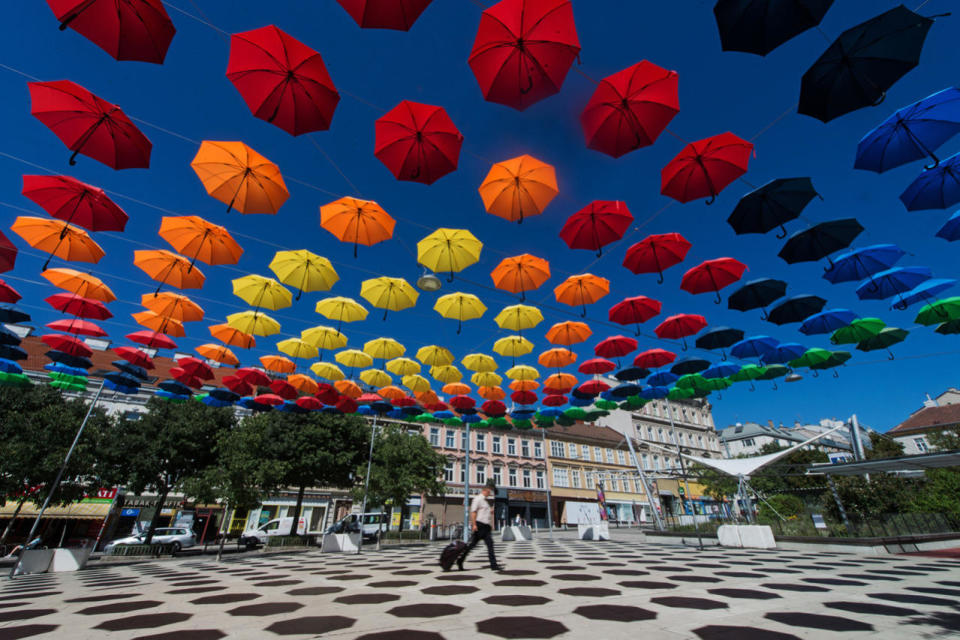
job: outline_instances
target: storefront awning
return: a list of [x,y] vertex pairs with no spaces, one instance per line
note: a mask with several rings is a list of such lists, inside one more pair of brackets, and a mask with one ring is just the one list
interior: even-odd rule
[[[64,506],[49,506],[44,513],[44,518],[67,519],[102,519],[106,517],[112,504],[108,502],[85,502],[75,503]],[[40,506],[32,502],[25,502],[17,518],[34,518],[39,514]],[[5,505],[0,508],[0,518],[9,518],[13,516],[17,506],[16,502],[8,501]]]

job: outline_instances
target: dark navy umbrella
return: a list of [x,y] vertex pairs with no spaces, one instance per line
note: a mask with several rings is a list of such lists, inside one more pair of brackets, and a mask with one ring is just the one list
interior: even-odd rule
[[765,56],[779,46],[803,32],[818,25],[832,4],[834,0],[718,0],[714,7],[714,11],[723,50],[744,52]]
[[741,369],[740,365],[729,363],[718,363],[701,372],[702,377],[708,379],[724,378],[736,374]]
[[831,333],[840,328],[847,326],[860,316],[849,309],[836,308],[822,311],[809,317],[804,321],[799,330],[806,335],[810,335]]
[[921,302],[930,302],[940,293],[954,286],[958,281],[954,279],[937,278],[928,280],[919,284],[909,291],[900,295],[897,300],[891,305],[891,309],[905,309],[914,304]]
[[185,401],[190,399],[192,397],[188,395],[179,394],[164,390],[161,389],[155,392],[155,396],[164,399],[174,401]]
[[551,418],[555,418],[563,414],[563,410],[558,408],[550,407],[540,409],[538,413],[541,416]]
[[648,377],[646,381],[648,385],[656,387],[666,387],[674,383],[679,377],[679,375],[668,371],[662,371],[654,374]]
[[571,394],[569,403],[571,406],[578,407],[588,406],[592,405],[594,401],[594,397],[581,397]]
[[927,157],[933,160],[934,167],[939,161],[934,152],[949,139],[960,132],[960,88],[950,87],[897,111],[880,125],[868,133],[859,143],[854,167],[879,173]]
[[127,395],[134,395],[139,393],[140,389],[139,385],[133,385],[129,386],[118,383],[108,378],[104,381],[104,388],[115,392]]
[[960,210],[957,210],[937,232],[935,236],[946,240],[952,242],[960,239]]
[[923,171],[907,188],[899,197],[909,211],[932,209],[944,209],[952,206],[960,202],[960,152],[940,163],[937,167]]
[[0,357],[12,360],[23,360],[27,359],[28,355],[25,350],[17,346],[7,345],[0,345]]
[[187,386],[174,380],[165,380],[157,385],[159,388],[172,394],[189,396],[192,395],[192,390]]
[[782,343],[769,353],[763,356],[762,361],[764,365],[779,364],[783,364],[799,358],[807,351],[808,348],[798,343]]
[[126,373],[120,372],[112,372],[105,375],[105,379],[119,386],[128,387],[133,387],[138,388],[140,383],[138,379]]
[[955,319],[939,324],[935,330],[938,334],[945,335],[951,335],[960,334],[960,319]]
[[927,267],[896,267],[878,273],[858,285],[856,293],[860,299],[867,299],[880,300],[904,293],[916,286],[932,278],[932,271]]
[[0,326],[0,345],[11,346],[17,346],[21,344],[22,339],[13,332],[4,327]]
[[[244,397],[239,400],[238,404],[243,407],[251,410],[255,412],[265,412],[273,409],[272,405],[258,403],[251,397]],[[334,413],[339,413],[334,407],[324,407],[324,410],[332,408]]]
[[26,313],[10,307],[0,307],[0,322],[15,324],[27,322],[31,321],[31,316]]
[[766,278],[747,282],[728,297],[728,308],[733,310],[746,311],[758,308],[762,309],[764,319],[767,315],[765,307],[785,294],[787,283],[780,280]]
[[680,376],[684,375],[697,373],[709,367],[711,363],[707,360],[693,356],[685,356],[676,360],[671,368],[671,372]]
[[710,350],[721,349],[722,360],[726,360],[726,356],[725,349],[729,347],[740,340],[744,338],[744,332],[738,329],[727,327],[717,327],[699,336],[696,341],[696,347],[703,349]]
[[375,413],[382,414],[386,413],[391,411],[393,406],[390,402],[383,400],[373,401],[369,406]]
[[465,423],[476,423],[481,421],[482,419],[480,416],[474,413],[475,414],[465,414],[461,415],[461,420]]
[[731,354],[735,357],[743,359],[750,358],[761,358],[774,351],[780,342],[772,337],[759,335],[757,336],[752,336],[738,342],[731,347]]
[[148,375],[146,369],[123,360],[118,360],[111,363],[114,367],[123,372],[140,380],[147,380],[149,376]]
[[877,244],[846,252],[840,255],[833,262],[833,267],[823,274],[823,278],[834,284],[842,282],[857,281],[867,278],[874,274],[892,267],[906,253],[895,244]]
[[[814,261],[824,258],[837,251],[844,249],[850,245],[853,241],[864,229],[856,219],[850,218],[823,222],[792,235],[778,254],[785,261],[789,264]],[[830,261],[830,268],[834,263]]]
[[641,397],[648,400],[665,398],[669,393],[669,388],[664,386],[652,386],[643,388],[639,394]]
[[623,381],[632,381],[644,378],[651,373],[648,369],[637,367],[627,367],[616,372],[612,375],[618,380]]
[[727,221],[737,234],[766,233],[777,227],[781,228],[783,234],[777,234],[778,238],[786,237],[787,233],[784,224],[797,218],[813,198],[820,195],[814,190],[810,177],[784,178],[774,180],[742,197]]
[[824,122],[858,109],[878,104],[883,100],[888,89],[918,64],[925,38],[934,20],[919,15],[901,5],[845,31],[835,40],[802,77],[798,112],[814,117]]
[[620,399],[639,394],[642,388],[639,385],[631,383],[623,383],[614,387],[610,390],[610,394],[613,398]]
[[218,388],[210,391],[208,395],[213,397],[221,401],[231,404],[239,400],[240,396],[229,389],[223,388]]
[[80,356],[76,356],[55,350],[49,350],[44,355],[53,361],[72,367],[83,369],[89,369],[93,366],[91,361],[88,358]]
[[769,311],[767,319],[774,324],[781,325],[803,321],[810,316],[822,310],[826,303],[826,299],[813,295],[798,295],[786,299],[780,302]]
[[[311,410],[302,407],[294,401],[287,400],[276,408],[280,411],[300,414],[307,413]],[[368,407],[362,407],[372,414],[374,412]],[[360,413],[361,406],[357,408],[357,413]]]

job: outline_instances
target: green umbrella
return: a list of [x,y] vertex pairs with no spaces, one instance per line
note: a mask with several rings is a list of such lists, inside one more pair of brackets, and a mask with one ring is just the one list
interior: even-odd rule
[[860,342],[856,348],[859,350],[867,352],[882,349],[887,349],[889,359],[894,360],[894,354],[889,351],[889,347],[904,341],[909,332],[906,330],[894,327],[885,327],[878,334]]
[[514,420],[513,423],[514,428],[522,430],[527,430],[532,428],[532,422],[528,419],[520,419],[518,420]]
[[700,390],[711,390],[711,382],[699,374],[685,374],[675,381],[675,387],[679,389],[687,389],[695,391]]
[[[32,384],[28,377],[24,374],[20,373],[12,373],[0,372],[0,384],[11,386],[31,386]],[[75,389],[81,391],[85,389],[86,386],[85,381],[80,389]]]
[[85,389],[88,379],[86,376],[78,376],[56,372],[51,372],[47,374],[54,381],[69,385],[82,385]]
[[561,415],[556,418],[556,423],[557,425],[566,427],[575,425],[576,420],[565,415]]
[[586,412],[583,408],[577,407],[573,407],[565,410],[563,415],[569,418],[575,420],[584,420],[586,416]]
[[756,379],[763,380],[772,380],[787,375],[790,371],[788,367],[780,364],[775,364],[767,367],[763,375],[760,376]]
[[960,296],[955,296],[927,304],[921,308],[913,322],[926,326],[943,323],[949,321],[960,319]]
[[737,372],[728,377],[733,382],[751,381],[763,376],[767,368],[755,364],[744,364],[738,372]]
[[714,379],[709,379],[708,383],[711,390],[721,391],[726,389],[732,386],[733,382],[725,378],[716,378]]
[[511,427],[510,423],[503,416],[491,418],[488,420],[490,428],[503,429],[510,429]]
[[960,319],[956,320],[952,320],[939,324],[935,330],[938,333],[943,335],[960,334]]
[[832,335],[830,340],[832,344],[852,344],[861,342],[877,334],[886,326],[884,322],[878,318],[858,318],[849,325],[836,330]]
[[411,420],[415,422],[421,422],[425,423],[434,422],[435,420],[434,416],[430,413],[422,413],[413,417]]
[[[852,355],[849,351],[832,351],[830,357],[825,361],[815,365],[811,365],[810,368],[813,372],[814,378],[818,375],[817,371],[822,370],[833,369],[846,363],[852,356]],[[834,370],[833,375],[835,377],[839,377],[838,373]]]
[[802,356],[788,363],[790,367],[794,368],[803,367],[813,367],[819,364],[828,361],[832,354],[829,350],[818,348],[810,348]]
[[453,417],[452,418],[448,418],[441,420],[444,424],[452,426],[459,426],[464,424],[461,418]]
[[596,401],[594,405],[597,409],[606,410],[611,410],[616,409],[619,407],[618,403],[614,401],[601,399]]
[[644,399],[639,396],[628,396],[625,401],[620,404],[619,407],[624,410],[635,410],[643,407],[648,401]]
[[[669,390],[667,397],[668,399],[673,400],[693,398],[696,392],[692,389],[674,387]],[[710,393],[708,389],[706,393]]]
[[483,419],[471,425],[475,428],[488,428],[490,427],[489,420],[485,419]]
[[609,412],[605,410],[588,410],[590,411],[585,411],[585,415],[583,419],[586,422],[592,423],[602,417],[609,415]]

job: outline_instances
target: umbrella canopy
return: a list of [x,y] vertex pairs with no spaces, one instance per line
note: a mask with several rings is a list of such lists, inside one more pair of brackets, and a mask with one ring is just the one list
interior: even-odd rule
[[766,356],[774,352],[779,344],[779,341],[769,336],[752,336],[735,343],[731,348],[731,354],[735,357],[742,359],[751,358],[755,358],[762,359]]
[[524,155],[494,164],[478,189],[487,212],[510,221],[522,222],[524,218],[540,214],[559,192],[554,167],[528,155]]
[[871,299],[880,300],[895,296],[899,296],[916,286],[929,280],[932,276],[932,270],[926,267],[895,267],[875,274],[858,285],[856,293],[860,299]]
[[18,216],[10,228],[33,248],[49,254],[42,268],[45,270],[53,256],[69,261],[96,263],[106,254],[103,250],[84,230],[62,221],[30,216]]
[[832,268],[833,261],[828,258],[830,254],[848,247],[864,229],[855,218],[847,218],[820,223],[791,235],[778,255],[789,264],[814,261],[827,257]]
[[310,132],[329,129],[334,112],[340,97],[319,53],[273,25],[232,35],[226,75],[240,93],[253,115],[277,126],[295,136]]
[[477,33],[469,59],[469,64],[486,100],[522,110],[539,101],[558,92],[572,63],[579,57],[580,46],[575,27],[572,6],[570,0],[503,0],[483,10]]
[[[685,337],[691,336],[699,332],[707,326],[707,321],[702,315],[692,314],[678,314],[669,317],[659,324],[655,329],[655,333],[659,338],[666,339],[680,339],[682,342],[682,349],[686,351],[687,347]],[[642,364],[639,364],[635,361],[638,366],[646,366]]]
[[272,318],[261,312],[255,311],[245,311],[227,315],[227,324],[231,327],[241,332],[254,335],[263,336],[267,336],[276,334],[280,332],[280,324]]
[[149,329],[174,337],[185,337],[186,333],[182,323],[172,318],[159,315],[152,311],[146,310],[131,315],[138,324]]
[[41,275],[52,284],[73,294],[107,303],[114,301],[116,297],[111,289],[95,276],[68,268],[52,268],[44,270]]
[[159,235],[171,245],[177,252],[191,257],[191,266],[198,260],[210,265],[237,264],[244,250],[234,240],[226,228],[209,222],[197,216],[166,216],[162,218]]
[[232,280],[233,293],[247,303],[259,309],[263,308],[271,310],[276,310],[292,306],[292,294],[288,289],[274,279],[256,275],[248,275]]
[[54,217],[85,228],[91,231],[123,231],[129,218],[127,214],[118,206],[100,189],[67,176],[24,175],[22,194],[34,202]]
[[339,276],[329,260],[304,249],[290,250],[278,251],[268,266],[281,283],[297,288],[296,300],[299,300],[303,292],[328,291],[339,280]]
[[318,348],[312,343],[300,338],[288,338],[277,343],[277,350],[295,359],[311,359],[318,357]]
[[374,154],[391,172],[398,179],[418,182],[429,185],[457,168],[463,137],[443,107],[404,100],[391,110],[376,120]]
[[533,343],[521,336],[507,336],[496,341],[493,346],[493,350],[500,355],[507,357],[516,358],[531,353],[533,349]]
[[889,351],[889,347],[904,341],[909,332],[906,330],[894,327],[885,327],[874,336],[868,338],[858,343],[856,349],[866,352],[882,349],[888,349],[889,359],[894,359],[892,352]]
[[635,367],[626,367],[616,371],[613,375],[616,379],[623,381],[633,381],[642,379],[650,375],[650,371],[647,369]]
[[383,320],[386,320],[388,311],[398,311],[415,306],[419,293],[403,278],[388,277],[384,276],[363,281],[361,285],[361,296],[375,307],[384,309]]
[[11,286],[4,281],[0,279],[0,302],[5,303],[15,303],[21,299],[22,295]]
[[804,346],[798,343],[779,343],[777,347],[767,354],[763,356],[762,360],[765,365],[776,364],[784,364],[801,357],[807,350]]
[[804,351],[802,355],[795,359],[789,362],[789,366],[793,368],[804,367],[812,367],[823,363],[830,359],[832,353],[826,349],[818,348],[812,348]]
[[81,86],[67,80],[48,82],[28,82],[31,99],[31,114],[49,128],[73,153],[69,161],[72,166],[78,154],[83,154],[117,170],[129,168],[148,168],[152,146],[150,142],[119,107],[100,98]]
[[419,349],[416,354],[416,358],[422,363],[428,366],[440,366],[452,364],[454,360],[453,354],[447,348],[436,345],[429,345]]
[[77,317],[98,320],[106,320],[114,316],[101,301],[65,293],[57,293],[49,296],[44,301],[57,310]]
[[960,319],[955,320],[950,320],[939,324],[935,329],[936,333],[943,335],[953,335],[960,334]]
[[802,78],[798,112],[826,122],[857,109],[877,104],[884,98],[888,89],[918,64],[925,39],[933,20],[919,15],[900,5],[843,32],[804,74]]
[[488,371],[476,372],[471,375],[471,382],[481,388],[478,392],[483,397],[484,397],[481,392],[483,387],[497,387],[503,380],[502,376]]
[[461,362],[466,369],[475,372],[486,372],[495,371],[498,367],[497,363],[493,357],[489,355],[480,353],[472,353],[462,358]]
[[835,345],[842,344],[849,344],[861,342],[877,334],[886,326],[884,322],[878,318],[859,318],[854,320],[847,326],[839,328],[831,335],[830,342]]
[[601,341],[594,346],[594,351],[597,356],[605,358],[618,358],[626,355],[637,349],[637,341],[632,338],[618,335],[609,337]]
[[535,380],[539,377],[539,373],[536,368],[526,365],[519,365],[512,367],[506,371],[506,376],[512,380]]
[[650,385],[656,387],[665,387],[674,383],[679,377],[679,375],[670,371],[662,371],[648,376],[646,382]]
[[161,283],[156,290],[157,294],[164,283],[179,289],[197,289],[202,288],[205,281],[205,275],[185,258],[166,250],[135,250],[134,255],[134,265],[141,269],[152,279]]
[[402,376],[420,373],[422,367],[417,361],[404,357],[399,358],[395,358],[386,363],[386,369],[392,373]]
[[572,306],[582,306],[581,316],[586,317],[586,305],[594,303],[609,293],[610,284],[608,279],[587,273],[579,275],[570,276],[554,289],[555,298],[558,302]]
[[86,357],[90,357],[94,352],[83,342],[76,337],[60,334],[48,334],[41,337],[41,340],[52,349],[75,356]]
[[417,262],[422,265],[436,272],[450,272],[449,281],[453,282],[453,274],[462,270],[478,261],[483,245],[471,232],[465,229],[458,229],[440,228],[428,235],[417,243]]
[[661,171],[661,193],[682,203],[701,198],[708,198],[707,204],[712,204],[718,194],[734,180],[746,173],[750,156],[753,151],[753,144],[742,139],[731,133],[727,132],[688,144]]
[[645,296],[634,296],[623,300],[612,307],[608,312],[608,320],[621,325],[636,324],[636,335],[640,335],[640,324],[647,321],[660,313],[662,305],[659,301]]
[[139,331],[124,336],[129,340],[141,345],[151,348],[166,349],[177,349],[176,343],[165,335],[156,331]]
[[[322,326],[315,326],[301,331],[301,339],[317,348],[321,352],[328,349],[338,349],[344,347],[347,343],[347,337],[332,327]],[[322,358],[322,353],[319,354]]]
[[315,307],[316,312],[328,319],[337,321],[337,332],[343,322],[351,322],[360,321],[366,319],[368,312],[362,305],[351,298],[339,296],[335,296],[318,301]]
[[367,353],[357,349],[348,349],[338,352],[335,356],[335,360],[341,365],[352,368],[362,368],[371,366],[374,358]]
[[[323,379],[334,381],[342,381],[346,377],[342,370],[334,364],[323,362],[317,362],[310,366],[311,371],[319,377]],[[325,401],[323,401],[327,404],[331,404]]]
[[[498,386],[492,384],[488,386],[482,386],[478,389],[477,394],[486,400],[503,400],[506,396],[506,392]],[[495,378],[499,378],[499,376],[494,376]]]
[[228,366],[239,366],[239,360],[233,352],[225,346],[214,344],[204,344],[195,348],[195,351],[205,358]]
[[813,295],[797,295],[783,300],[769,311],[767,319],[771,322],[778,325],[800,322],[821,311],[826,303],[826,299]]
[[719,0],[713,7],[723,51],[738,51],[765,56],[784,43],[819,24],[834,0]]
[[379,387],[387,386],[392,382],[392,378],[384,371],[377,369],[368,369],[361,372],[359,376],[362,381],[370,386]]
[[[93,366],[91,361],[87,358],[78,356],[74,356],[57,350],[49,350],[44,355],[49,359],[59,364],[74,368],[85,369],[89,369]],[[4,353],[16,347],[6,346]],[[19,355],[14,352],[12,355]],[[26,358],[17,358],[21,360]]]
[[[406,348],[399,342],[391,338],[381,337],[368,341],[364,344],[363,351],[375,359],[387,360],[397,358],[401,356],[406,352]],[[386,385],[376,385],[380,387]]]
[[256,341],[254,336],[227,324],[212,325],[208,328],[212,337],[223,342],[228,345],[248,349],[255,347]]
[[[684,376],[697,373],[710,367],[711,363],[705,359],[693,356],[685,356],[676,360],[670,370],[671,373],[677,376]],[[656,382],[663,382],[662,378]]]
[[588,147],[617,158],[631,151],[653,144],[679,110],[678,89],[678,74],[674,71],[668,71],[646,60],[642,61],[602,79],[598,84],[580,117],[581,124]]
[[746,265],[732,258],[725,257],[706,261],[690,269],[684,274],[681,284],[682,289],[693,294],[698,294],[713,291],[716,295],[716,304],[722,303],[722,299],[719,294],[719,290],[739,280],[746,269]]
[[48,328],[55,331],[60,331],[70,333],[77,335],[83,335],[95,337],[103,337],[108,335],[106,331],[94,323],[76,318],[71,319],[64,319],[51,322],[44,325]]
[[960,88],[950,87],[897,111],[865,136],[859,143],[854,167],[880,173],[916,160],[929,157],[936,165],[939,161],[934,151],[960,131]]
[[442,393],[449,394],[455,396],[464,396],[470,393],[471,389],[468,385],[458,382],[445,384],[442,388]]
[[660,348],[653,348],[645,351],[637,355],[632,363],[636,366],[651,369],[655,369],[669,364],[675,360],[676,356],[674,353]]
[[584,342],[593,334],[588,325],[582,322],[574,321],[567,321],[555,324],[549,329],[546,335],[546,339],[552,344],[557,344],[567,346]]
[[0,308],[0,322],[5,323],[17,324],[29,322],[31,319],[31,315],[14,308],[4,308]]
[[407,31],[433,0],[336,0],[361,28],[370,28],[387,29]]
[[151,357],[145,352],[137,348],[126,346],[113,348],[113,351],[119,356],[131,364],[147,369],[154,369],[154,364]]
[[267,370],[278,373],[291,374],[296,371],[296,366],[294,362],[288,358],[282,356],[272,355],[268,355],[259,357],[260,364]]
[[909,211],[932,209],[943,209],[954,205],[960,202],[960,152],[942,162],[934,168],[926,170],[915,179],[899,197]]
[[113,0],[46,0],[60,24],[61,31],[69,27],[82,35],[119,61],[130,60],[162,64],[176,30],[165,9],[161,0],[126,0],[120,3]]
[[723,351],[744,338],[744,332],[738,329],[726,327],[716,327],[697,338],[695,342],[695,346],[700,349],[713,350],[720,349],[722,354],[722,359],[725,360],[727,354]]
[[847,309],[836,308],[822,311],[810,316],[804,320],[799,330],[806,335],[810,335],[830,333],[840,328],[847,326],[859,317],[857,314]]
[[521,299],[525,299],[525,292],[539,288],[545,282],[550,278],[550,271],[549,264],[546,260],[527,254],[504,258],[491,273],[491,277],[496,288],[513,293],[521,293]]
[[616,369],[616,364],[611,361],[601,357],[597,357],[582,362],[578,367],[579,372],[590,375],[601,374],[607,373]]
[[526,329],[530,329],[536,326],[542,322],[544,318],[541,312],[538,308],[528,305],[518,304],[506,307],[499,312],[495,318],[495,322],[500,328],[515,331],[521,332]]
[[205,314],[202,308],[186,296],[169,292],[163,292],[158,294],[142,294],[141,303],[144,307],[162,317],[170,318],[180,322],[191,322],[203,320]]
[[457,334],[461,332],[463,321],[480,318],[488,309],[476,295],[458,292],[444,295],[439,297],[433,307],[442,317],[450,319],[458,319]]
[[782,233],[776,236],[783,239],[787,234],[784,224],[798,217],[814,197],[819,197],[809,177],[783,178],[774,180],[751,192],[742,197],[727,220],[737,235],[755,233],[764,234],[780,226]]
[[354,243],[354,257],[357,257],[357,245],[371,246],[391,238],[395,227],[395,221],[377,202],[348,197],[344,197],[320,207],[321,226],[343,242]]
[[573,364],[577,359],[577,354],[565,348],[553,348],[541,353],[538,357],[538,363],[545,367],[557,369]]
[[18,250],[7,237],[7,236],[0,231],[0,272],[11,271],[14,267]]
[[404,376],[401,382],[403,386],[414,392],[422,392],[429,391],[431,386],[429,380],[422,376],[417,374]]
[[227,211],[234,209],[244,214],[276,214],[289,195],[278,166],[242,142],[236,141],[214,141],[204,140],[191,163],[192,167],[208,194],[227,205]]
[[891,304],[891,308],[904,309],[919,302],[932,300],[939,293],[953,287],[958,281],[954,279],[948,279],[938,278],[925,281],[917,285],[909,291],[898,295],[898,300]]
[[597,200],[591,203],[568,218],[560,232],[560,236],[571,249],[585,249],[597,252],[597,257],[602,256],[602,247],[621,239],[634,220],[633,216],[622,201],[601,201]]
[[440,382],[444,384],[460,382],[464,376],[457,367],[453,365],[445,365],[430,368],[430,375]]
[[937,232],[935,235],[950,242],[960,239],[960,210],[957,210]]
[[928,326],[945,322],[960,318],[960,297],[955,296],[924,305],[915,318],[914,322],[921,325]]
[[578,382],[575,376],[565,373],[559,373],[548,376],[544,381],[544,392],[549,394],[554,391],[556,395],[561,395],[567,392],[575,386]]
[[833,262],[833,267],[829,269],[823,274],[823,278],[834,284],[842,282],[854,281],[869,278],[874,274],[890,268],[907,253],[894,244],[877,244],[846,252],[837,257]]
[[663,283],[663,270],[682,262],[692,245],[680,233],[667,233],[650,235],[632,246],[627,250],[623,265],[635,274],[658,272],[659,276],[658,282]]

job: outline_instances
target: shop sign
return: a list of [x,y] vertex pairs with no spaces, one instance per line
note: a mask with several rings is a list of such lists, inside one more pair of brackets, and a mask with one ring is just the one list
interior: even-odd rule
[[117,494],[117,487],[111,488],[99,488],[94,494],[85,496],[81,501],[83,503],[108,503],[113,501]]
[[120,513],[121,517],[137,517],[140,513],[140,508],[123,508]]
[[400,511],[393,511],[391,518],[391,527],[399,527],[401,524],[401,517],[402,515]]
[[420,512],[414,512],[410,514],[410,528],[420,528]]
[[519,491],[507,490],[507,498],[512,501],[541,502],[545,500],[545,496],[543,493],[532,491]]

